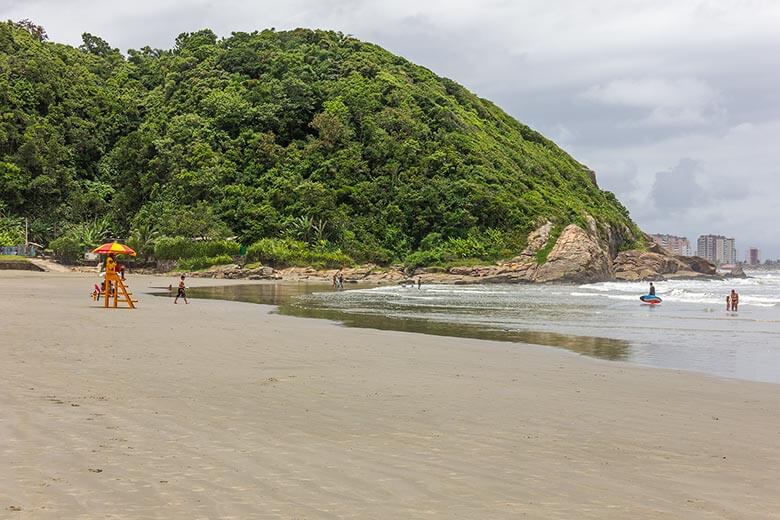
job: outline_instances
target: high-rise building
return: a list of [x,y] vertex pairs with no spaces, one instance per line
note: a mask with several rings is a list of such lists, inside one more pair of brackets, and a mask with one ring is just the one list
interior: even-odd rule
[[724,264],[736,264],[736,258],[735,240],[721,235],[701,235],[697,241],[697,255],[710,261],[717,265]]
[[654,242],[668,251],[678,255],[687,256],[692,256],[692,252],[689,241],[686,237],[682,237],[666,234],[655,234],[650,235]]
[[748,249],[747,258],[746,258],[748,265],[755,266],[760,265],[760,252],[758,248],[753,247]]

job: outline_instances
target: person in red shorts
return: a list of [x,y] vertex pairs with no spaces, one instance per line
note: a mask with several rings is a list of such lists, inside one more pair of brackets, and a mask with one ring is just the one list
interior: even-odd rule
[[184,299],[185,304],[188,304],[188,301],[186,297],[185,284],[185,275],[181,275],[181,277],[178,286],[178,290],[176,298],[175,296],[174,304],[177,304],[178,300],[180,297]]

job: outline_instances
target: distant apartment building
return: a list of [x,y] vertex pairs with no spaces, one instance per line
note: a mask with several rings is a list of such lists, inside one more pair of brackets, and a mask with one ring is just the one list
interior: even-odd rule
[[749,248],[746,257],[747,264],[751,266],[755,266],[760,265],[761,261],[760,260],[760,252],[758,248]]
[[682,237],[666,234],[652,234],[651,237],[654,242],[668,251],[677,255],[688,256],[692,256],[693,253],[689,241],[686,237]]
[[733,238],[728,238],[721,235],[701,235],[697,241],[697,255],[710,261],[717,265],[726,264],[736,264],[736,255],[735,242]]

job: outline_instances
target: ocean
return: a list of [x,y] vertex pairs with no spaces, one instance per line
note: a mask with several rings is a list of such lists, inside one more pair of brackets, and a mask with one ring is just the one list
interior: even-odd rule
[[[656,306],[644,305],[638,298],[647,292],[649,283],[612,282],[580,285],[423,285],[421,289],[397,286],[362,287],[340,291],[321,285],[250,285],[193,289],[192,296],[277,304],[281,314],[330,319],[353,326],[527,343],[566,349],[583,355],[650,366],[695,371],[722,377],[780,383],[780,271],[754,271],[748,279],[656,282],[656,290],[664,302]],[[739,312],[726,311],[725,298],[733,287],[740,295]]]

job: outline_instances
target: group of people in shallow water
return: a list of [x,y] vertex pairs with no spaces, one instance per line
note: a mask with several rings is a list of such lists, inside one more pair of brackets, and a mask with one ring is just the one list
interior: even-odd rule
[[738,309],[739,299],[739,295],[733,288],[730,294],[726,298],[726,310],[736,312]]
[[[737,312],[739,304],[739,295],[736,290],[732,289],[729,295],[726,296],[726,310],[728,311]],[[653,283],[651,281],[648,294],[654,296],[656,295],[656,289]]]

